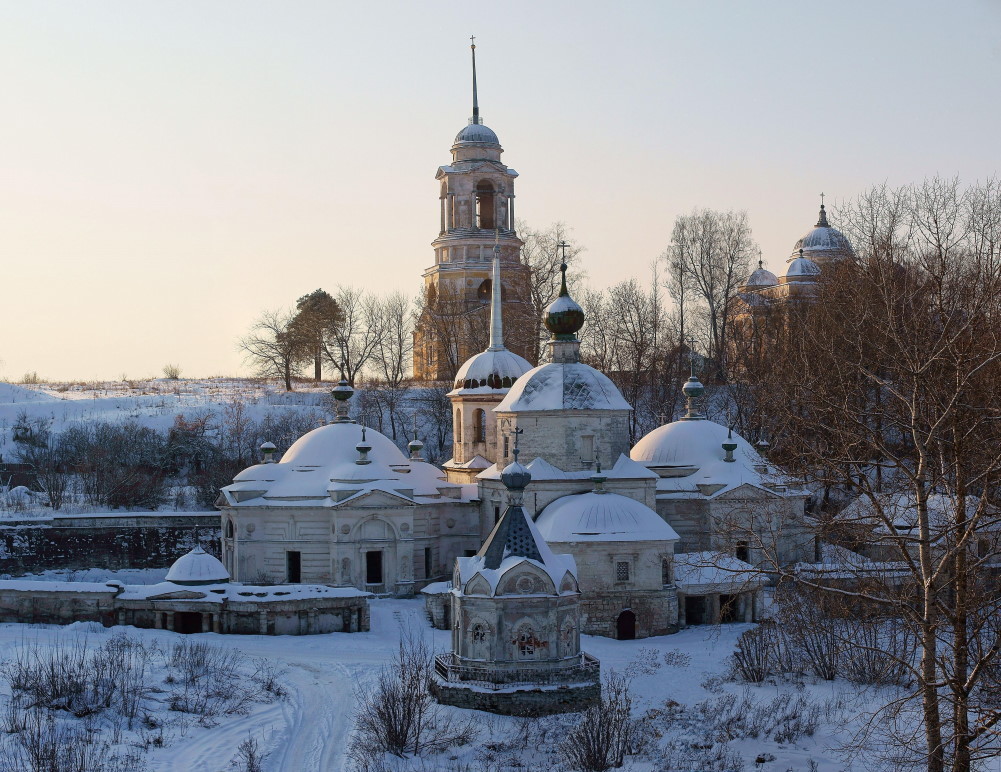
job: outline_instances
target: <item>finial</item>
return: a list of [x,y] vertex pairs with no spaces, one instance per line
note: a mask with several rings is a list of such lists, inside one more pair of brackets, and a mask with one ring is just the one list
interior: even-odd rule
[[476,48],[475,43],[475,36],[471,36],[472,73],[473,77],[473,113],[471,121],[474,124],[480,124],[477,89],[476,69],[475,52]]
[[690,370],[691,374],[689,378],[683,386],[682,390],[686,398],[687,404],[687,411],[681,420],[701,420],[705,417],[697,411],[696,400],[703,395],[705,390],[703,385],[695,375],[694,346],[694,338],[689,338],[690,358]]
[[591,477],[591,479],[594,484],[594,493],[604,494],[608,492],[604,488],[604,484],[607,479],[607,476],[602,474],[601,465],[597,453],[595,456],[596,468],[595,472]]
[[763,267],[762,251],[760,247],[758,247],[758,258],[759,256],[758,264],[758,268],[760,271]]
[[512,432],[514,435],[514,445],[512,453],[514,459],[514,463],[518,463],[518,457],[520,452],[519,447],[519,438],[520,434],[524,433],[524,429],[520,428],[515,428]]
[[562,252],[560,269],[561,273],[561,285],[560,296],[568,296],[568,292],[566,282],[566,273],[568,267],[566,261],[566,249],[569,246],[565,240],[561,240],[557,245],[557,249]]
[[804,256],[804,250],[805,249],[801,248],[799,250],[799,258],[801,258],[801,260]]
[[334,404],[336,416],[335,422],[340,423],[347,423],[351,422],[348,414],[349,407],[348,402],[353,395],[354,391],[346,379],[344,373],[344,365],[342,361],[340,364],[341,377],[337,386],[332,389],[331,394],[334,400]]
[[827,219],[825,207],[824,202],[825,194],[822,192],[820,195],[821,199],[821,203],[819,216],[817,224],[817,227],[830,227]]
[[359,458],[354,462],[359,465],[366,465],[371,463],[371,461],[368,457],[368,453],[372,450],[372,446],[366,442],[366,428],[363,424],[361,441],[355,446],[356,450],[359,454]]
[[263,463],[268,464],[275,463],[274,456],[277,447],[270,441],[265,441],[260,447],[263,457]]
[[420,451],[424,448],[424,443],[419,439],[418,434],[417,422],[418,414],[415,410],[414,417],[413,438],[408,444],[408,448],[410,452],[410,460],[415,461],[423,461],[420,455]]

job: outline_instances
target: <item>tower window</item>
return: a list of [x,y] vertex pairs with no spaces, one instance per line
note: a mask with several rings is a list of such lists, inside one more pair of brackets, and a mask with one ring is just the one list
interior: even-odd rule
[[459,445],[462,441],[462,418],[460,409],[456,409],[455,413],[454,428],[455,443]]
[[474,442],[481,443],[486,441],[486,416],[485,411],[481,409],[477,409],[474,413]]
[[495,196],[493,186],[489,181],[483,180],[477,184],[475,193],[476,203],[476,227],[483,229],[495,229]]

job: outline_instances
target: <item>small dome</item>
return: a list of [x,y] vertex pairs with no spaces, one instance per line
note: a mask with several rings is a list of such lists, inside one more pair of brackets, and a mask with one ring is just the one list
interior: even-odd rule
[[609,541],[664,541],[679,540],[679,535],[654,510],[631,498],[613,493],[591,492],[560,498],[548,505],[535,521],[543,538],[548,542]]
[[470,143],[500,145],[499,140],[495,132],[486,126],[480,123],[471,123],[462,129],[455,137],[455,144],[466,144]]
[[788,281],[815,281],[821,272],[820,268],[815,262],[808,258],[802,256],[795,259],[790,262],[784,278]]
[[630,453],[630,459],[656,466],[676,466],[700,468],[715,462],[722,462],[725,456],[723,443],[736,443],[735,456],[746,464],[764,464],[758,454],[748,442],[735,433],[728,439],[728,428],[709,420],[671,422],[652,431],[639,440]]
[[580,362],[551,362],[532,369],[518,380],[494,411],[501,412],[521,412],[571,410],[632,410],[610,378],[597,370]]
[[223,564],[215,557],[205,552],[200,546],[196,546],[192,551],[181,557],[173,563],[166,576],[166,581],[182,585],[203,585],[229,582],[230,576]]
[[531,364],[520,356],[506,349],[492,350],[488,349],[469,358],[461,367],[456,375],[453,394],[466,390],[480,389],[498,391],[504,391],[510,388],[518,379],[532,368]]
[[531,472],[516,460],[504,468],[501,474],[501,479],[506,488],[513,490],[520,490],[525,488],[531,481]]
[[583,309],[565,291],[564,284],[564,293],[557,297],[546,309],[544,317],[544,323],[548,330],[558,337],[571,337],[583,327],[585,316]]
[[749,288],[770,287],[778,284],[778,280],[775,274],[762,267],[758,267],[748,278],[744,285],[745,288]]

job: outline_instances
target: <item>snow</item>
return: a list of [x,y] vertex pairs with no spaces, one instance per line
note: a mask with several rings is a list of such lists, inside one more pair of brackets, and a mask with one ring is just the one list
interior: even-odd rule
[[207,553],[198,545],[188,553],[177,559],[170,568],[166,576],[166,581],[178,583],[202,583],[228,581],[230,577],[229,573],[217,558]]
[[731,590],[742,591],[764,585],[765,581],[760,572],[749,564],[725,553],[706,551],[690,553],[677,553],[674,557],[674,566],[675,580],[679,589],[689,593],[726,592]]
[[[590,480],[596,475],[596,470],[578,470],[570,472],[562,470],[540,457],[536,457],[526,466],[534,481],[549,480]],[[614,465],[609,469],[602,469],[601,475],[608,479],[645,479],[655,478],[659,476],[641,464],[633,461],[624,454],[620,454]],[[495,463],[477,475],[477,479],[499,479],[501,471]]]
[[543,538],[548,542],[567,543],[571,542],[660,541],[677,541],[679,537],[675,530],[653,510],[632,498],[612,493],[589,492],[560,498],[549,504],[537,518],[536,523]]
[[[351,587],[331,587],[324,585],[249,585],[231,582],[193,586],[178,584],[168,581],[159,584],[127,586],[119,597],[126,600],[144,600],[177,595],[206,602],[276,602],[286,600],[297,600],[327,598],[352,598],[371,597],[372,593]],[[74,589],[77,584],[70,584],[67,589]]]
[[[7,659],[27,637],[50,646],[82,639],[94,648],[118,631],[167,648],[185,638],[238,649],[246,657],[264,658],[285,669],[284,681],[290,693],[288,701],[255,706],[249,715],[225,717],[217,727],[189,726],[161,748],[153,748],[147,758],[151,772],[216,772],[228,768],[238,745],[250,735],[258,739],[265,753],[264,772],[295,770],[339,770],[351,768],[346,755],[358,695],[374,687],[381,667],[390,662],[397,649],[401,628],[425,637],[436,651],[449,650],[451,632],[430,629],[423,610],[423,600],[372,600],[371,632],[304,636],[225,636],[209,632],[186,637],[165,630],[105,629],[86,624],[57,627],[0,624],[0,658]],[[844,682],[806,682],[804,687],[781,683],[752,687],[718,681],[738,637],[754,625],[735,624],[716,627],[693,627],[672,635],[627,642],[582,635],[582,648],[601,660],[603,672],[615,671],[631,675],[636,716],[652,709],[663,709],[667,699],[689,707],[720,694],[748,695],[762,704],[782,693],[805,693],[818,700],[857,695],[855,687]],[[818,772],[838,772],[848,768],[832,748],[848,740],[857,719],[843,723],[823,722],[815,735],[784,744],[765,739],[733,741],[732,746],[743,756],[744,768],[773,772],[808,769],[810,759],[818,763]],[[470,769],[484,768],[476,756],[498,731],[515,728],[521,720],[481,714],[476,714],[482,733],[478,741],[425,761],[424,770],[451,768],[450,755]],[[755,757],[769,752],[776,760],[755,767]],[[638,772],[656,769],[656,763],[638,762],[633,768]],[[164,707],[155,717],[163,721],[177,716]],[[681,664],[664,665],[665,654]],[[465,711],[449,708],[458,715],[470,715]]]
[[[513,382],[530,370],[532,366],[529,362],[520,356],[506,349],[492,350],[488,349],[471,357],[461,366],[454,379],[455,388],[450,392],[450,396],[458,395],[503,393],[507,391],[507,387],[502,388],[488,385],[488,381],[500,384],[503,378],[508,378]],[[471,382],[467,387],[466,382]]]
[[12,580],[0,580],[0,592],[12,591],[37,593],[70,591],[76,593],[116,593],[121,587],[116,583],[78,582],[64,582],[18,579]]
[[628,411],[632,409],[612,381],[598,370],[579,362],[552,362],[532,369],[518,380],[498,406],[494,408],[494,412],[532,412],[566,410],[617,410]]

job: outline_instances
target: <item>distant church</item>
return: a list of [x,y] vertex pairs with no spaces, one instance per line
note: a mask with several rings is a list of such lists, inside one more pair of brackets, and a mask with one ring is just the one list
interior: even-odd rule
[[440,226],[437,238],[432,243],[435,264],[424,272],[425,304],[414,335],[414,377],[419,380],[451,381],[462,362],[487,346],[489,306],[492,285],[491,266],[495,245],[499,250],[509,349],[528,359],[534,359],[537,323],[530,297],[530,268],[521,261],[522,240],[516,234],[514,183],[518,173],[501,162],[502,148],[496,133],[481,122],[477,94],[475,48],[473,44],[473,111],[468,125],[458,133],[451,149],[452,163],[439,167],[436,176],[440,186]]

